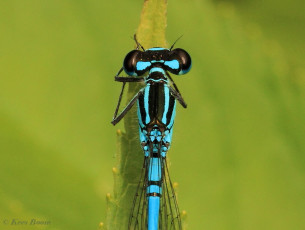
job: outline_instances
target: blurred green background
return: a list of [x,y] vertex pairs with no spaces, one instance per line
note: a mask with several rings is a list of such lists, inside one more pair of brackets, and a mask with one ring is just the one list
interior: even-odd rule
[[[180,209],[188,211],[188,229],[230,230],[285,229],[301,230],[305,228],[305,86],[305,6],[303,0],[227,1],[217,1],[173,0],[168,2],[168,24],[167,37],[169,45],[183,34],[177,45],[189,51],[193,60],[193,68],[188,75],[174,78],[189,106],[187,110],[178,108],[172,147],[170,151],[172,181],[179,182],[178,195]],[[106,205],[105,194],[112,191],[113,180],[111,170],[116,161],[116,128],[123,128],[122,123],[115,127],[110,124],[120,90],[120,84],[114,82],[113,77],[120,67],[125,54],[135,46],[131,38],[138,25],[143,1],[65,0],[44,1],[40,0],[0,0],[0,229],[47,229],[70,230],[97,229],[100,222],[105,220]],[[33,218],[52,221],[49,226],[5,225],[5,220],[29,220]]]

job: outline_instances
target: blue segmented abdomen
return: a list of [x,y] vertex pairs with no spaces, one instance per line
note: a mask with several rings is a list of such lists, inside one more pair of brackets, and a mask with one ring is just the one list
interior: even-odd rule
[[158,229],[159,219],[160,203],[160,199],[162,192],[162,187],[161,183],[162,179],[162,175],[161,162],[162,158],[158,157],[151,157],[153,158],[149,158],[148,167],[148,177],[147,192],[146,190],[148,202],[148,230],[154,230]]
[[143,92],[138,99],[138,108],[139,130],[141,145],[144,151],[145,156],[148,161],[146,165],[148,173],[146,192],[148,205],[147,214],[148,220],[148,230],[158,230],[159,221],[160,201],[162,194],[162,184],[163,180],[162,175],[162,162],[166,155],[166,154],[170,147],[172,137],[172,133],[175,115],[176,102],[174,96],[171,95],[168,84],[154,82],[152,83],[148,83]]

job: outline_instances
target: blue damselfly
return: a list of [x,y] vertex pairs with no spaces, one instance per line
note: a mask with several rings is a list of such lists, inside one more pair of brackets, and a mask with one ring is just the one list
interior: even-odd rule
[[[123,84],[119,99],[112,122],[113,125],[117,124],[126,114],[136,102],[138,107],[137,112],[139,124],[140,143],[144,153],[144,163],[130,216],[128,229],[133,230],[137,229],[160,230],[174,229],[181,230],[181,220],[174,190],[169,175],[166,160],[166,155],[171,143],[174,120],[175,116],[176,100],[186,109],[187,106],[169,72],[176,75],[186,74],[191,69],[191,56],[184,50],[179,48],[173,49],[176,42],[169,49],[157,47],[145,50],[139,43],[134,35],[137,48],[128,53],[124,59],[123,66],[119,71],[115,77],[115,81],[122,82]],[[125,85],[128,82],[141,82],[146,83],[130,101],[122,112],[118,116],[118,112],[120,105]],[[119,76],[123,70],[129,76],[125,77]]]

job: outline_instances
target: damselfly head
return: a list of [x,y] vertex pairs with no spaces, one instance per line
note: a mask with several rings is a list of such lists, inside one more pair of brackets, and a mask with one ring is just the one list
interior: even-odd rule
[[124,60],[123,64],[123,68],[126,73],[130,76],[141,76],[152,68],[155,67],[159,67],[174,74],[179,75],[186,74],[191,68],[191,58],[189,54],[184,50],[179,48],[171,50],[157,47],[155,48],[148,49],[144,51],[137,50],[133,50],[127,54]]

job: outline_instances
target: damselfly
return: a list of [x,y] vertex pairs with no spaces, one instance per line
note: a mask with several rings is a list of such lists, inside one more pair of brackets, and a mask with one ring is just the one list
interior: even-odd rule
[[[169,49],[157,47],[145,50],[138,42],[134,36],[137,48],[128,53],[124,59],[123,66],[115,77],[115,81],[124,82],[112,122],[113,126],[120,121],[136,102],[138,107],[137,112],[139,124],[140,143],[144,152],[144,164],[131,212],[128,229],[132,230],[136,229],[161,230],[173,229],[178,230],[182,229],[180,215],[173,187],[169,175],[166,160],[166,155],[171,143],[174,120],[175,116],[176,100],[186,109],[187,106],[169,72],[177,75],[186,74],[191,69],[191,56],[184,50],[179,48],[173,49],[175,42]],[[137,94],[133,97],[122,112],[118,116],[118,112],[120,105],[125,85],[128,82],[145,82],[144,87],[139,90]],[[124,70],[128,77],[122,77],[118,75]]]

